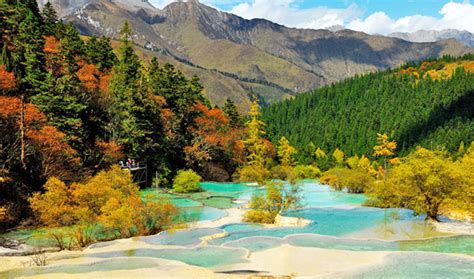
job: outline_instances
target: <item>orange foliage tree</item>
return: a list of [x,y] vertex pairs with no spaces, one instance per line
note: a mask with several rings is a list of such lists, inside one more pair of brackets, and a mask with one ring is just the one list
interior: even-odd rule
[[3,92],[8,91],[12,89],[16,86],[16,82],[15,77],[13,73],[7,71],[5,65],[0,64],[0,91]]
[[242,128],[237,128],[231,127],[229,119],[222,110],[215,108],[210,109],[200,102],[193,107],[200,115],[194,119],[195,124],[190,128],[194,138],[191,145],[185,148],[186,155],[186,159],[189,165],[194,168],[204,170],[212,164],[214,169],[219,165],[229,172],[233,172],[234,168],[245,160],[244,149],[242,141],[243,136],[243,132]]
[[[76,152],[66,143],[64,134],[60,132],[54,127],[47,124],[46,117],[38,109],[34,104],[25,104],[25,110],[24,120],[26,135],[26,146],[27,156],[31,156],[35,154],[39,155],[41,164],[40,164],[44,177],[56,176],[69,179],[73,176],[73,172],[76,166],[77,168],[79,161],[75,158]],[[0,96],[0,120],[9,127],[18,131],[20,123],[21,101],[18,97]],[[18,155],[17,150],[20,148],[17,139],[2,147],[10,151],[4,153],[12,155],[6,161],[13,161]],[[18,133],[10,133],[16,137],[19,137]],[[2,167],[7,168],[4,164]]]

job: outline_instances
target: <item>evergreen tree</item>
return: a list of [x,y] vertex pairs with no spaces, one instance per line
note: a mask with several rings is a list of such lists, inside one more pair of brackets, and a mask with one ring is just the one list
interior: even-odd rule
[[[473,69],[471,65],[473,58],[472,54],[457,58],[447,57],[436,60],[430,60],[429,64],[421,62],[416,64],[406,65],[398,69],[353,77],[335,84],[317,89],[313,92],[264,108],[262,112],[262,118],[267,124],[268,137],[275,143],[283,136],[287,137],[298,150],[304,150],[311,141],[328,152],[333,152],[337,147],[346,152],[348,156],[361,155],[372,156],[371,147],[376,144],[376,135],[381,131],[393,131],[392,137],[398,144],[398,153],[403,156],[419,145],[430,149],[443,144],[450,152],[456,152],[461,141],[470,142],[474,140],[474,128],[471,108],[474,104],[474,99],[471,93],[474,89]],[[302,162],[308,160],[305,152],[299,152],[298,159]]]
[[110,70],[117,61],[117,58],[113,51],[112,47],[110,43],[110,39],[104,36],[99,39],[93,35],[86,44],[85,49],[88,62],[93,64],[98,65],[100,71],[105,72]]
[[236,127],[241,126],[242,122],[242,120],[235,104],[231,99],[227,98],[223,108],[224,113],[226,114],[230,121],[230,123],[232,127]]
[[57,14],[52,4],[48,1],[44,6],[42,11],[44,35],[48,36],[55,35],[57,32],[57,27],[58,19]]

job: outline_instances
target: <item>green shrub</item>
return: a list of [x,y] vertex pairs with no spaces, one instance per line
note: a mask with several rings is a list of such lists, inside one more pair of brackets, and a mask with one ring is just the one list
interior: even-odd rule
[[253,195],[249,205],[250,210],[246,212],[243,218],[245,222],[260,223],[273,224],[277,215],[286,210],[291,209],[296,209],[300,207],[300,201],[301,199],[299,186],[295,185],[289,189],[284,188],[282,183],[271,182],[266,185],[266,191],[265,195],[261,194],[255,194]]
[[271,168],[270,173],[272,179],[287,180],[288,180],[295,176],[293,167],[287,166],[278,165]]
[[315,166],[311,165],[299,165],[294,168],[294,171],[297,179],[315,179],[321,176],[321,172],[319,168]]
[[199,175],[192,170],[179,170],[174,180],[173,187],[174,192],[181,193],[199,192],[201,189],[199,184],[202,179]]
[[238,170],[238,180],[241,182],[256,182],[260,184],[264,184],[270,177],[270,172],[265,168],[260,166],[256,166],[248,165],[250,166],[245,166]]
[[346,189],[350,193],[364,193],[371,187],[375,180],[366,170],[359,168],[354,169],[340,168],[331,169],[324,174],[320,181],[329,185],[337,190],[341,190]]

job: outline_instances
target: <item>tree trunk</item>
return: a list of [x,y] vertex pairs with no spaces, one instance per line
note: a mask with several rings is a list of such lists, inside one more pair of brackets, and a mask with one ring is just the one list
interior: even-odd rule
[[20,133],[21,149],[21,153],[20,157],[22,166],[25,171],[27,167],[25,160],[25,151],[26,147],[25,140],[25,101],[25,96],[23,95],[21,96],[20,113]]

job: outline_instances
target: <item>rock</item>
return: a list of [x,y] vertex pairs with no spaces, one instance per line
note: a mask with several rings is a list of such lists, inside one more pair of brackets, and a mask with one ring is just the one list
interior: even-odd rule
[[311,221],[301,218],[294,217],[290,217],[282,216],[279,214],[278,214],[275,219],[274,227],[304,227],[311,223]]

